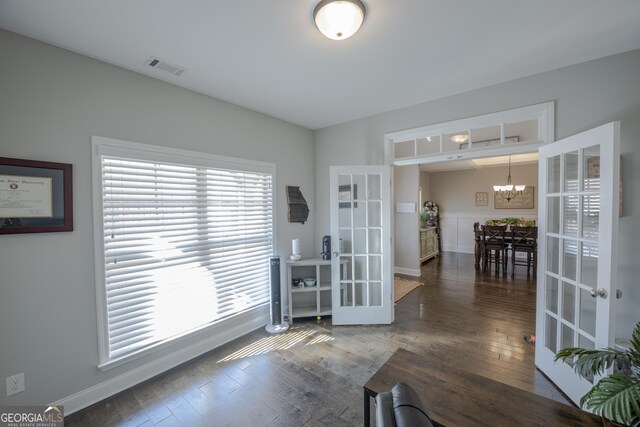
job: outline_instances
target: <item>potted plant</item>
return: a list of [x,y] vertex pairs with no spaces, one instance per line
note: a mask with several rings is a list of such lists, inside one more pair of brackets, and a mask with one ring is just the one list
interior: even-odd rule
[[428,220],[428,225],[437,225],[439,216],[439,208],[438,204],[432,201],[426,201],[423,205],[423,209],[428,215],[427,222]]
[[425,228],[427,225],[428,220],[429,222],[430,217],[429,212],[423,209],[421,211],[420,209],[419,216],[420,226],[421,228]]
[[503,224],[507,225],[510,228],[514,226],[516,226],[520,224],[520,218],[514,217],[507,217],[502,219]]
[[577,374],[583,378],[591,377],[597,374],[604,374],[609,368],[614,367],[614,373],[602,378],[590,391],[581,398],[580,405],[614,422],[629,426],[640,427],[640,321],[634,329],[628,350],[622,351],[611,348],[596,350],[577,348],[566,348],[561,350],[556,354],[555,359],[564,361],[573,358],[574,368]]

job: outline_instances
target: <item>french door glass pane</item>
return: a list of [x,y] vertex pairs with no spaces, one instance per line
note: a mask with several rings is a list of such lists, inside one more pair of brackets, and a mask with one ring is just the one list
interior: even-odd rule
[[548,158],[547,163],[547,193],[560,193],[560,184],[561,180],[560,176],[560,171],[561,161],[560,156],[554,156]]
[[349,282],[341,284],[342,289],[341,290],[341,306],[345,307],[352,306],[353,304],[353,283]]
[[382,282],[369,282],[369,290],[370,306],[382,306]]
[[600,195],[584,195],[582,198],[582,230],[581,234],[583,238],[595,239],[598,237],[599,223],[600,199]]
[[357,282],[355,284],[355,306],[366,306],[367,304],[367,283]]
[[381,178],[379,174],[369,174],[367,177],[368,200],[381,200]]
[[359,201],[361,202],[353,202],[353,223],[354,227],[365,227],[367,218],[366,219],[367,213],[366,206],[366,202]]
[[353,249],[352,238],[352,229],[342,229],[339,231],[340,237],[339,248],[339,252],[344,254],[348,254],[352,253]]
[[578,347],[586,349],[594,350],[595,348],[595,344],[592,340],[581,334],[579,334],[578,343]]
[[569,239],[563,239],[563,271],[562,273],[563,277],[573,280],[576,280],[577,266],[577,241]]
[[352,200],[366,200],[367,197],[366,192],[366,175],[354,174],[353,177]]
[[583,176],[583,190],[588,191],[596,191],[600,189],[600,146],[595,146],[584,149]]
[[552,196],[547,198],[547,218],[548,232],[553,233],[560,234],[560,196]]
[[579,188],[578,187],[578,151],[567,153],[564,156],[564,192],[577,192]]
[[596,299],[591,296],[590,292],[586,290],[581,288],[580,291],[580,316],[579,327],[585,332],[591,335],[591,336],[595,336],[596,319]]
[[558,279],[554,277],[547,275],[546,278],[546,309],[554,313],[554,314],[558,314]]
[[381,239],[382,229],[368,229],[369,238],[368,242],[369,246],[369,254],[382,254],[382,237]]
[[376,281],[382,280],[382,256],[369,256],[369,280],[378,280]]
[[[338,182],[340,187],[343,187],[347,185],[351,186],[351,175],[347,174],[340,174],[338,177]],[[339,197],[341,201],[346,201],[351,200],[351,196],[347,197],[346,196],[345,194],[340,194]],[[342,191],[344,189],[341,189],[341,193]]]
[[351,202],[340,202],[340,208],[338,214],[338,220],[340,228],[345,227],[352,227],[351,216]]
[[581,283],[595,288],[597,284],[598,262],[598,243],[584,242],[582,243],[581,260]]
[[342,280],[349,281],[353,280],[353,269],[352,256],[342,256],[340,257],[341,263],[341,265],[346,264],[346,266],[343,271],[346,273],[342,276]]
[[567,282],[562,282],[562,301],[562,318],[573,324],[575,323],[575,296],[576,288],[574,285]]
[[382,206],[381,202],[376,201],[368,202],[368,227],[381,227],[382,219],[381,220],[382,214]]
[[367,256],[355,256],[354,273],[354,280],[359,281],[363,281],[367,279]]
[[554,353],[558,352],[557,351],[557,320],[547,313],[545,316],[545,346]]
[[559,238],[553,237],[547,237],[547,270],[553,273],[559,274]]
[[574,329],[570,327],[563,323],[561,329],[561,349],[564,348],[571,347],[575,347],[574,338]]
[[573,237],[577,237],[578,217],[578,199],[579,199],[577,195],[571,195],[569,196],[565,196],[562,198],[563,202],[563,235]]
[[354,254],[365,254],[367,251],[367,238],[365,229],[353,229],[354,239]]

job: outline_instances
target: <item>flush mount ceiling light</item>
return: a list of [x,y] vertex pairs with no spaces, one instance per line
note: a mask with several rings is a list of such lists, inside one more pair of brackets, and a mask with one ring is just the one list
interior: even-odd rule
[[343,40],[349,38],[358,31],[364,19],[366,11],[364,4],[359,0],[322,0],[316,6],[313,13],[315,24],[323,35],[332,40]]
[[456,134],[458,135],[454,135],[449,139],[453,142],[461,144],[466,142],[469,138],[470,137],[466,134]]

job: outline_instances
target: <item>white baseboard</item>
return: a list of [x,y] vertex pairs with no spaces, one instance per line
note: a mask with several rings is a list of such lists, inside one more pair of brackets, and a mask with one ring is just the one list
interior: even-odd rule
[[241,315],[221,325],[214,326],[210,330],[211,334],[209,338],[204,339],[170,354],[161,357],[146,364],[133,369],[127,372],[52,403],[51,406],[63,405],[65,415],[69,415],[116,394],[133,386],[149,379],[239,337],[266,325],[269,321],[268,307],[262,307],[256,310]]
[[463,246],[447,245],[443,245],[443,252],[452,252],[470,254],[474,254],[475,252],[475,247]]
[[399,267],[395,267],[394,269],[394,273],[397,274],[402,274],[417,277],[421,276],[421,272],[420,269],[414,269]]

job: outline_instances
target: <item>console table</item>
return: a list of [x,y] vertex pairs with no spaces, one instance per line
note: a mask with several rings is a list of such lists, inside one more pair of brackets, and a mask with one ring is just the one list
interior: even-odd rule
[[399,348],[364,386],[364,427],[370,426],[370,400],[382,391],[389,391],[397,382],[404,381],[416,390],[426,407],[435,425],[456,426],[594,426],[612,425],[604,422],[602,418],[568,405],[499,382],[470,372],[449,362],[427,356],[422,356]]
[[421,263],[431,258],[438,256],[439,252],[439,238],[438,231],[436,227],[428,227],[424,228],[420,228],[419,232],[420,234],[420,261]]

